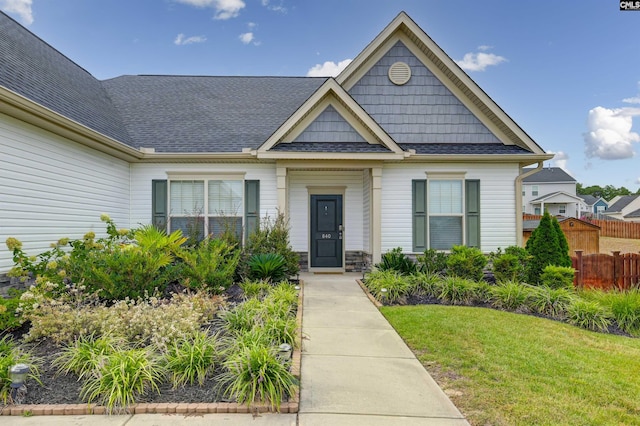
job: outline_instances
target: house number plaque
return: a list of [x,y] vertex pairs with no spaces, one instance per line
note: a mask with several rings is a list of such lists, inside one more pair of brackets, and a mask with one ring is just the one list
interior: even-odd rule
[[327,233],[323,233],[322,235],[321,233],[321,238],[324,239],[331,239],[332,235],[333,234]]

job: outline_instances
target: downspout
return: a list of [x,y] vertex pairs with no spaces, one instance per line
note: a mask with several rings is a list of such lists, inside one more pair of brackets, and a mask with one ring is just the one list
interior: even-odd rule
[[538,172],[543,168],[544,163],[543,161],[539,161],[536,168],[534,169],[518,175],[515,180],[516,208],[516,245],[521,247],[523,243],[523,217],[522,192],[522,180],[526,177]]

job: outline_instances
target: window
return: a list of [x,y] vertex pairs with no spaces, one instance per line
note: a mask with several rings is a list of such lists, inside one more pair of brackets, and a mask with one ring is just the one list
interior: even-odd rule
[[536,185],[532,186],[532,196],[538,196],[538,187],[539,186]]
[[566,205],[559,205],[559,214],[565,214],[566,212]]
[[433,249],[442,250],[448,250],[454,245],[461,245],[463,241],[462,233],[463,229],[462,221],[463,215],[462,180],[429,180],[427,193],[428,195],[428,212],[429,216],[428,225],[431,230],[439,232],[429,232],[429,247]]
[[413,250],[417,252],[425,250],[429,248],[439,250],[449,250],[452,246],[465,244],[474,247],[480,247],[480,203],[479,192],[480,186],[478,180],[467,180],[455,178],[433,178],[435,179],[413,181]]
[[598,205],[596,208],[596,212],[599,213],[600,213],[606,210],[606,207],[602,205]]
[[247,236],[256,228],[259,221],[259,181],[228,178],[220,179],[190,179],[176,176],[173,180],[152,180],[152,220],[154,225],[161,229],[167,229],[170,233],[180,228],[185,236],[192,236],[200,239],[207,235],[218,236],[225,232],[231,231],[241,241],[243,227]]

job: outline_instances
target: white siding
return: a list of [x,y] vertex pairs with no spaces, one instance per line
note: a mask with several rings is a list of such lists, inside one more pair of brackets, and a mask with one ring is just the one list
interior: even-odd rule
[[371,223],[370,219],[371,215],[370,214],[371,208],[370,203],[371,193],[371,175],[369,169],[363,170],[363,241],[363,250],[369,253],[371,252],[370,245]]
[[80,238],[89,230],[104,236],[105,226],[100,220],[100,215],[105,212],[122,228],[129,228],[129,164],[125,162],[6,116],[0,114],[0,242],[0,273],[6,273],[13,264],[10,253],[4,243],[8,236],[16,237],[23,242],[23,247],[30,256],[49,249],[51,243],[63,237]]
[[288,176],[289,188],[289,208],[291,232],[291,243],[294,251],[308,252],[309,222],[309,196],[306,186],[321,187],[346,187],[345,196],[343,201],[344,217],[344,228],[345,250],[350,251],[363,250],[363,173],[359,171],[290,171]]
[[205,175],[213,173],[245,173],[245,180],[260,180],[260,215],[261,219],[267,216],[275,216],[277,209],[276,176],[274,165],[254,164],[195,164],[163,163],[161,164],[131,164],[132,183],[131,192],[131,223],[135,225],[151,224],[152,206],[152,180],[156,179],[161,180],[169,178],[167,173],[201,173]]
[[481,214],[481,249],[486,252],[516,244],[515,187],[515,179],[518,174],[518,165],[502,164],[472,164],[441,163],[410,166],[405,164],[395,164],[387,165],[383,168],[382,185],[382,254],[396,247],[402,247],[404,252],[412,252],[412,179],[426,179],[428,172],[466,172],[465,179],[480,179]]

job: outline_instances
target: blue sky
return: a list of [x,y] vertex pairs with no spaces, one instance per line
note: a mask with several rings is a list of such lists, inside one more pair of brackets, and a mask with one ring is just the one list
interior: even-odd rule
[[640,47],[639,41],[640,11],[621,11],[618,0],[540,0],[536,1],[472,0],[120,0],[98,1],[76,0],[0,0],[0,8],[98,78],[106,79],[125,74],[245,75],[302,76],[335,73],[360,52],[403,9],[545,150],[558,154],[550,164],[563,167],[584,185],[616,185],[635,191],[640,187]]

